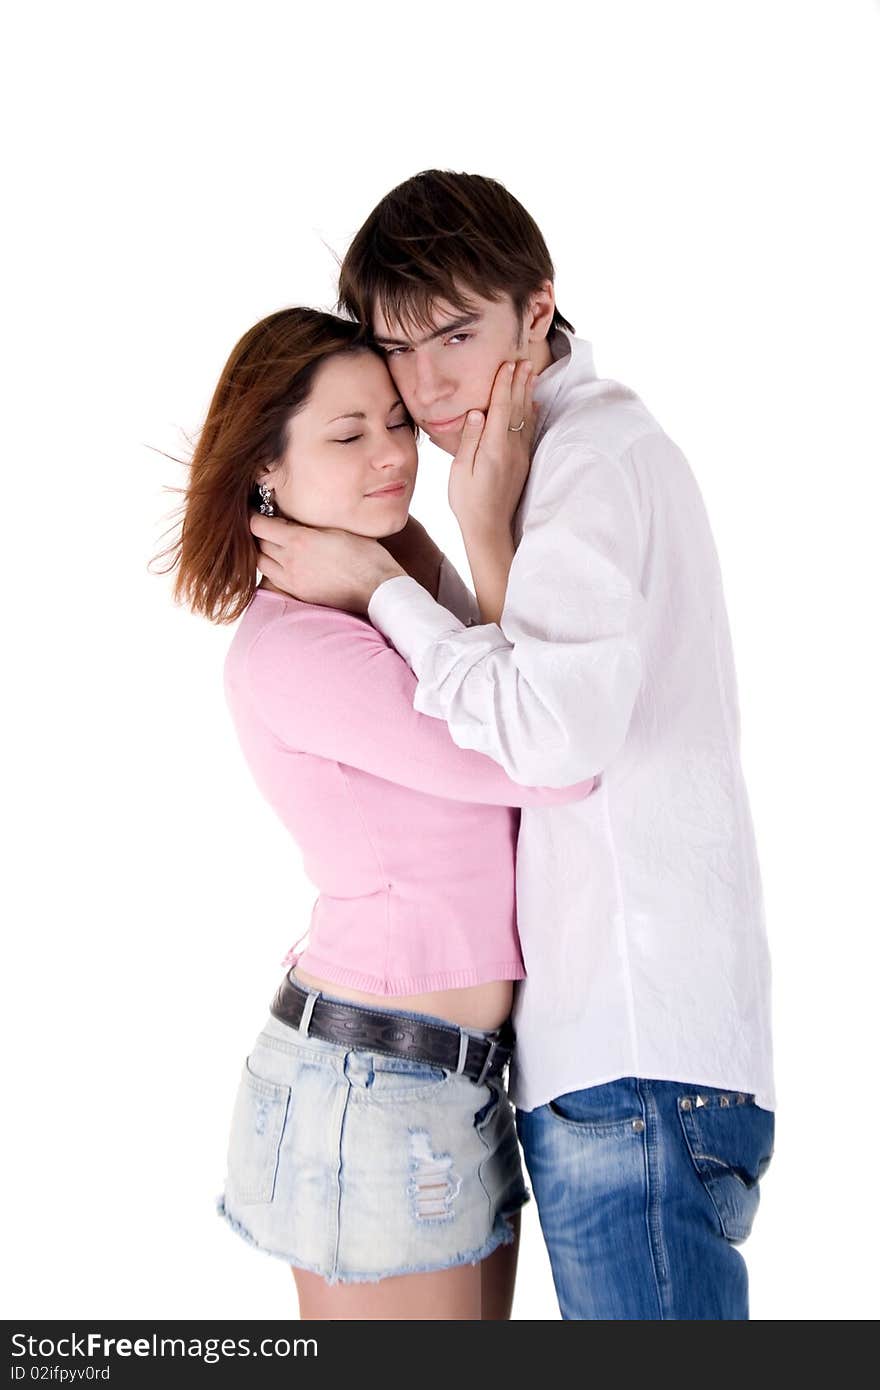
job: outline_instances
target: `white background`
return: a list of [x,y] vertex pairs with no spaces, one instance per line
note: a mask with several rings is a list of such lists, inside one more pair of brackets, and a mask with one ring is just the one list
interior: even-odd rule
[[[293,1282],[284,1265],[247,1249],[213,1213],[224,1172],[226,1129],[241,1062],[263,1020],[284,951],[303,929],[314,896],[294,848],[252,787],[224,707],[219,673],[230,634],[171,606],[168,581],[146,573],[183,471],[147,446],[180,454],[200,421],[220,368],[237,337],[267,311],[296,302],[332,307],[335,261],[370,208],[393,184],[431,165],[489,174],[505,182],[540,222],[556,262],[559,305],[595,347],[600,372],[631,384],[689,456],[705,496],[721,557],[739,672],[745,767],[761,854],[773,963],[778,1096],[777,1149],[747,1254],[755,1319],[868,1319],[876,1260],[877,773],[876,752],[877,317],[878,8],[866,0],[616,3],[319,5],[178,3],[19,6],[7,25],[4,70],[6,297],[3,378],[12,406],[6,415],[6,892],[3,1019],[8,1105],[3,1214],[7,1317],[295,1317]],[[525,1224],[516,1318],[558,1317],[533,1207]],[[445,462],[427,446],[414,510],[459,563],[462,555],[445,503]]]

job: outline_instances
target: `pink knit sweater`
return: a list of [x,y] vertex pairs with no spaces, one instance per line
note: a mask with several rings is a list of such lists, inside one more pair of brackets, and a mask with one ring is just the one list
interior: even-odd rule
[[485,755],[456,747],[444,723],[413,710],[416,679],[408,665],[366,619],[260,589],[241,620],[228,653],[225,669],[226,693],[240,742],[257,784],[301,848],[306,872],[318,888],[306,949],[285,959],[320,977],[363,991],[391,996],[439,990],[525,976],[515,925],[514,865],[519,806],[556,806],[589,795],[593,780],[560,791],[516,785]]

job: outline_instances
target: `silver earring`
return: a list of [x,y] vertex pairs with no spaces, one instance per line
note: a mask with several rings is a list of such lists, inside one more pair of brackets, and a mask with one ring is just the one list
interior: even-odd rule
[[275,511],[272,499],[272,491],[267,483],[259,483],[259,492],[261,500],[259,510],[261,514],[268,516],[273,516]]

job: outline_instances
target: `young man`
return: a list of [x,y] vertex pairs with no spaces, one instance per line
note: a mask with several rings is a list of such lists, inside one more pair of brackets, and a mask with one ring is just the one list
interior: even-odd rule
[[[484,177],[429,171],[392,190],[367,219],[341,267],[341,304],[370,327],[415,422],[453,458],[449,489],[478,592],[468,624],[448,612],[377,543],[258,518],[253,523],[270,579],[303,599],[362,610],[411,665],[418,678],[416,709],[446,721],[456,744],[484,752],[524,785],[565,785],[597,774],[600,787],[583,802],[522,813],[517,866],[518,921],[528,978],[519,988],[513,1014],[518,1041],[510,1088],[563,1316],[576,1319],[746,1319],[747,1271],[737,1247],[750,1232],[774,1135],[769,964],[752,827],[740,766],[736,681],[717,557],[697,485],[685,459],[630,390],[595,375],[590,347],[555,309],[552,260],[527,211],[500,185]],[[531,467],[523,494],[523,442],[533,431]],[[529,420],[529,374],[538,414]]]

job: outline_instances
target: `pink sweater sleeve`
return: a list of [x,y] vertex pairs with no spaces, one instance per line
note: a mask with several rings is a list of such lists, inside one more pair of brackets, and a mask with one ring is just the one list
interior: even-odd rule
[[352,766],[384,779],[423,792],[460,801],[511,806],[551,806],[582,799],[594,789],[595,778],[561,789],[526,787],[511,781],[498,765],[482,753],[461,749],[454,743],[444,722],[418,713],[413,706],[417,678],[403,659],[369,623],[328,610],[307,607],[283,614],[267,625],[251,645],[245,660],[246,679],[254,705],[265,724],[286,747]]

